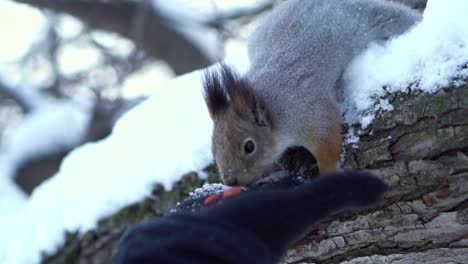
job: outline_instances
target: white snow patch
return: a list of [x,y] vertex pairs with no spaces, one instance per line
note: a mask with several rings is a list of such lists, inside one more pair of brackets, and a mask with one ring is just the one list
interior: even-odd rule
[[195,189],[194,191],[189,194],[190,198],[194,199],[198,199],[205,196],[215,194],[219,194],[226,190],[231,188],[231,187],[218,183],[214,183],[210,184],[205,184],[200,188]]
[[[161,183],[169,190],[182,174],[198,169],[199,174],[204,175],[201,169],[212,162],[211,147],[211,137],[212,123],[203,98],[201,81],[202,71],[200,70],[177,78],[164,87],[155,90],[153,96],[130,111],[120,119],[109,137],[96,143],[89,143],[71,152],[64,160],[58,173],[36,188],[29,200],[16,215],[12,213],[8,218],[0,218],[0,263],[38,263],[42,253],[52,253],[63,243],[65,231],[77,231],[84,232],[94,227],[99,219],[110,215],[120,209],[149,195],[155,183]],[[238,49],[227,62],[235,65],[243,73],[249,65],[245,50]],[[19,142],[17,149],[23,149],[22,153],[30,153],[27,142],[39,136],[33,134],[14,141]],[[34,125],[28,125],[26,131],[34,131]],[[65,130],[55,135],[60,137]],[[14,234],[15,240],[8,239]],[[42,130],[39,124],[36,131]],[[241,61],[237,66],[236,61]]]
[[58,65],[61,73],[68,76],[89,70],[93,67],[97,65],[102,59],[102,55],[98,49],[89,43],[83,40],[84,41],[78,41],[65,45],[61,46],[58,51]]
[[[36,189],[22,212],[13,220],[0,225],[0,263],[39,263],[41,252],[52,253],[64,242],[64,231],[86,231],[94,227],[99,219],[107,216],[127,205],[149,195],[154,183],[159,182],[169,189],[180,176],[189,171],[202,169],[212,161],[210,142],[212,125],[201,93],[200,70],[175,79],[167,87],[156,90],[152,97],[122,117],[109,137],[99,142],[87,144],[71,153],[64,161],[59,172]],[[373,121],[375,99],[385,94],[384,87],[390,92],[405,88],[414,83],[412,87],[431,92],[450,83],[453,77],[462,78],[468,76],[468,70],[460,70],[460,66],[468,62],[468,15],[468,1],[461,0],[443,1],[431,0],[428,5],[423,21],[406,34],[380,46],[374,45],[355,60],[348,72],[350,93],[348,97],[352,100],[354,116],[348,115],[348,122],[359,122],[364,125]],[[391,110],[392,106],[384,99],[377,103],[379,108]],[[369,115],[362,114],[372,109]],[[13,232],[15,239],[11,239]]]
[[92,38],[92,39],[104,47],[110,52],[116,55],[124,57],[129,56],[133,53],[136,48],[134,43],[130,40],[119,35],[119,34],[101,30],[94,30],[90,33]]
[[52,153],[56,153],[65,150],[70,149],[82,142],[86,133],[90,119],[90,113],[89,108],[72,101],[57,101],[44,103],[29,114],[25,116],[19,126],[10,130],[5,137],[0,158],[0,178],[11,178],[18,166],[25,161]]
[[58,173],[35,189],[24,211],[9,225],[2,225],[3,229],[14,230],[15,234],[14,241],[3,235],[0,238],[0,263],[38,263],[42,252],[52,253],[63,243],[65,230],[84,232],[94,227],[99,219],[108,216],[123,207],[139,200],[149,194],[154,184],[158,182],[170,189],[175,181],[184,173],[195,170],[200,170],[213,161],[210,149],[212,124],[201,91],[201,71],[197,71],[175,79],[166,87],[156,91],[150,99],[133,109],[118,121],[111,136],[99,142],[87,144],[75,150],[66,157]]
[[222,46],[221,40],[218,36],[217,30],[208,27],[203,24],[203,20],[201,16],[186,6],[173,3],[173,1],[159,0],[155,0],[152,2],[153,8],[165,18],[170,26],[181,34],[208,57],[212,60],[218,60],[221,54],[220,53]]
[[224,56],[222,37],[218,31],[205,24],[214,20],[219,16],[224,17],[251,9],[257,8],[267,2],[266,0],[259,1],[252,0],[224,1],[198,1],[176,0],[169,1],[167,0],[152,0],[152,7],[167,20],[168,24],[188,39],[208,57],[214,61],[217,61]]
[[255,8],[267,2],[269,0],[239,0],[235,1],[229,0],[192,1],[190,0],[152,0],[152,5],[155,10],[168,16],[176,20],[195,21],[199,23],[203,23],[214,19],[219,16],[225,16],[234,13],[238,13],[247,9]]
[[0,63],[7,62],[11,62],[20,59],[24,54],[30,50],[34,43],[44,36],[46,30],[47,22],[44,16],[40,11],[25,4],[21,4],[13,1],[0,1],[0,17],[3,22],[2,30],[0,32]]
[[352,144],[353,146],[359,142],[359,137],[355,134],[359,133],[355,131],[353,127],[350,127],[348,132],[345,136],[344,141],[344,145],[350,145]]
[[3,257],[4,252],[1,250],[6,250],[11,242],[16,238],[16,234],[15,229],[9,228],[12,226],[17,224],[18,219],[18,215],[22,213],[25,208],[27,204],[27,198],[25,194],[18,188],[16,184],[9,179],[2,177],[1,172],[0,173],[0,231],[1,235],[0,240],[0,263],[8,264],[13,262],[7,262]]
[[[162,62],[153,62],[146,65],[139,70],[127,76],[121,88],[122,92],[122,96],[126,98],[135,98],[144,95],[150,95],[156,90],[163,86],[169,81],[173,78],[174,74],[171,69],[168,65]],[[146,85],[149,83],[153,84],[150,86]]]
[[344,75],[347,82],[347,99],[350,104],[347,108],[346,121],[351,124],[360,123],[364,128],[371,124],[377,111],[384,111],[393,109],[389,102],[381,99],[376,101],[388,92],[407,91],[408,87],[432,93],[443,87],[453,84],[462,85],[461,79],[468,77],[468,70],[461,68],[468,63],[468,0],[455,0],[447,1],[429,0],[422,21],[406,33],[389,41],[382,45],[374,44],[367,50],[355,59]]
[[1,176],[1,173],[0,176],[0,223],[6,219],[11,217],[17,214],[25,207],[27,199],[23,191],[19,189],[17,185],[12,182],[11,180]]
[[2,89],[9,94],[13,95],[17,98],[24,104],[28,107],[32,109],[40,107],[44,102],[43,98],[35,87],[36,86],[30,86],[28,79],[24,72],[21,71],[24,66],[20,67],[19,65],[10,66],[0,65],[0,82],[3,84]]
[[70,15],[64,14],[59,14],[61,15],[57,15],[54,25],[56,31],[59,36],[67,40],[71,40],[78,37],[79,34],[83,32],[84,27],[82,22],[76,18]]

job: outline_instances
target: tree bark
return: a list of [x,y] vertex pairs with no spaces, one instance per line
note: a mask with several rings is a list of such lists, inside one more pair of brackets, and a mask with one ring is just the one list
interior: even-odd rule
[[[339,216],[332,221],[321,225],[287,253],[283,263],[468,263],[468,83],[461,87],[441,90],[435,94],[426,94],[417,92],[388,95],[396,110],[379,114],[372,126],[362,133],[359,143],[345,146],[343,168],[371,169],[391,187],[383,203],[378,208],[357,214]],[[122,210],[112,217],[101,221],[98,229],[89,232],[83,236],[70,235],[65,246],[55,255],[44,259],[44,263],[110,263],[119,238],[126,226],[153,217],[161,216],[202,183],[195,174],[185,175],[172,192],[165,192],[159,187],[155,189],[156,201],[150,198]],[[213,167],[206,170],[213,176]]]
[[442,90],[435,94],[396,94],[390,96],[395,110],[381,114],[374,123],[360,138],[360,144],[346,146],[344,168],[370,169],[382,178],[391,187],[382,206],[376,210],[347,219],[339,219],[321,226],[319,231],[288,252],[285,263],[457,263],[468,263],[468,156],[468,84],[463,87]]

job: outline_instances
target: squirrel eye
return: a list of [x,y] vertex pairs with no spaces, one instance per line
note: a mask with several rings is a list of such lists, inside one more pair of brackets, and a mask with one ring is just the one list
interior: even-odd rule
[[255,149],[255,142],[254,144],[253,140],[249,139],[246,142],[245,140],[244,146],[244,150],[246,154],[251,154]]

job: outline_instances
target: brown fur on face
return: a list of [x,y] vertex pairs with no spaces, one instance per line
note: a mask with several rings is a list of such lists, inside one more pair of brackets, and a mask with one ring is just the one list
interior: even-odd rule
[[[203,79],[205,100],[214,123],[214,128],[212,140],[212,150],[222,178],[224,183],[231,185],[239,184],[246,185],[259,178],[267,171],[273,162],[269,159],[274,158],[275,139],[272,130],[273,126],[270,116],[261,99],[256,94],[254,89],[232,69],[222,63],[219,71],[206,71]],[[255,143],[255,151],[249,155],[245,153],[244,144],[249,139]]]

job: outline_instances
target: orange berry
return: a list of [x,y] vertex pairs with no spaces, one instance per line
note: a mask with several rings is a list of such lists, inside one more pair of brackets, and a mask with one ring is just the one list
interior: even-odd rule
[[208,197],[204,200],[203,204],[205,207],[210,205],[216,202],[221,198],[220,195],[215,194],[213,195],[212,195]]
[[238,195],[243,191],[242,187],[232,187],[232,188],[227,190],[223,192],[222,198],[230,198]]

